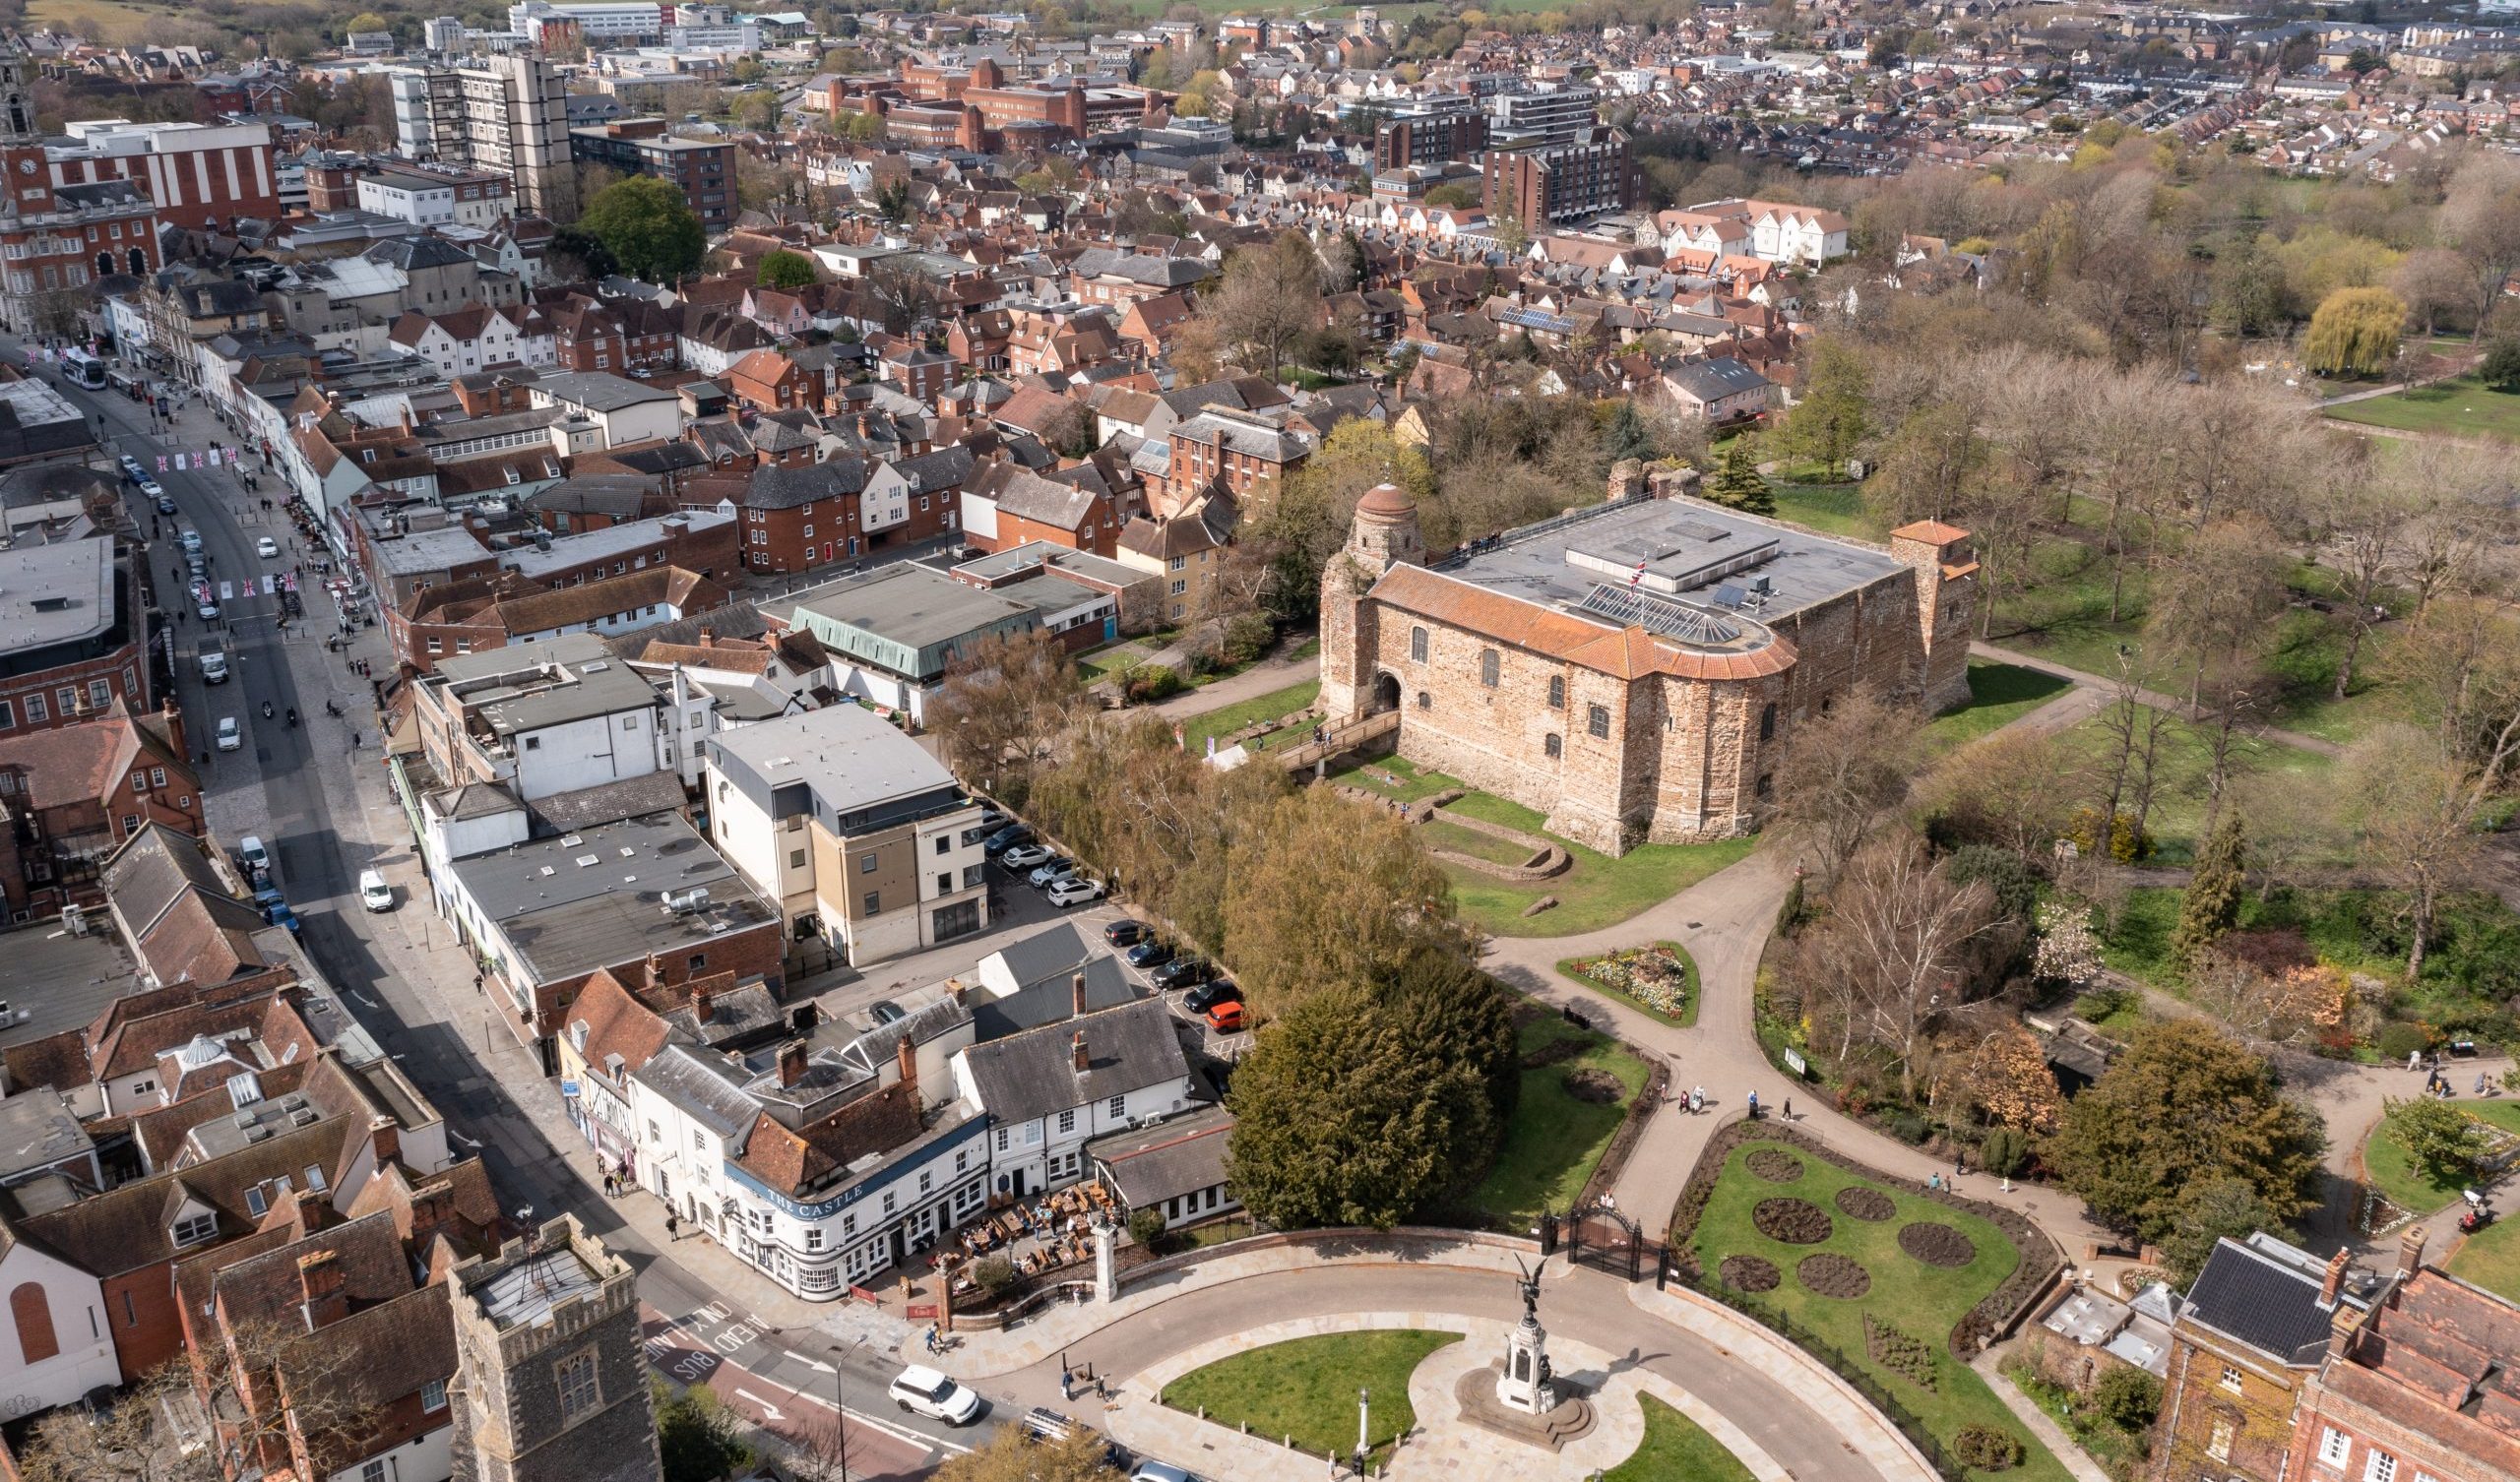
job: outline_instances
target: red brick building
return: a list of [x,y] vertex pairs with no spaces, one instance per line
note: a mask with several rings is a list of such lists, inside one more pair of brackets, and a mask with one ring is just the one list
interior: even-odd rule
[[2297,1482],[2515,1482],[2520,1469],[2520,1306],[2421,1264],[2424,1238],[2419,1227],[2402,1243],[2399,1273],[2384,1295],[2358,1321],[2335,1329],[2327,1358],[2300,1392],[2286,1473]]
[[[0,552],[0,736],[73,723],[80,715],[100,712],[117,700],[142,712],[156,708],[146,654],[147,621],[137,595],[136,575],[107,536],[48,544],[19,542],[15,549]],[[169,581],[179,580],[180,571],[169,569]]]
[[803,572],[864,553],[870,535],[861,518],[860,500],[874,467],[866,459],[850,456],[795,466],[777,464],[696,478],[687,483],[681,497],[686,508],[733,511],[737,521],[740,561],[745,569],[757,573]]
[[204,807],[179,717],[172,710],[134,718],[117,698],[105,713],[84,715],[65,725],[0,737],[0,890],[12,914],[52,911],[74,900],[92,904],[99,897],[98,869],[115,848],[153,822],[198,838],[205,834]]

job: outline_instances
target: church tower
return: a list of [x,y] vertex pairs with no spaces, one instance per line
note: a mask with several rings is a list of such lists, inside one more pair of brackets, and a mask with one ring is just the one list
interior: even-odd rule
[[458,1374],[451,1451],[453,1482],[661,1482],[662,1460],[642,1351],[635,1272],[567,1214],[509,1242],[492,1257],[469,1259],[445,1270],[457,1340]]
[[28,58],[22,51],[0,47],[0,169],[5,169],[8,182],[6,216],[32,216],[52,211],[50,170],[35,120],[27,79]]
[[1397,703],[1395,696],[1376,697],[1377,622],[1366,595],[1385,573],[1398,564],[1424,566],[1425,556],[1414,502],[1398,485],[1382,484],[1367,492],[1356,506],[1348,542],[1325,566],[1320,592],[1321,702],[1326,719],[1335,726]]

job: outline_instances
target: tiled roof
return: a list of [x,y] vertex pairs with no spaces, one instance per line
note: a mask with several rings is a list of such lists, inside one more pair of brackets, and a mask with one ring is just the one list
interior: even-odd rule
[[773,1189],[793,1197],[802,1195],[862,1157],[891,1150],[916,1138],[922,1129],[915,1082],[899,1081],[859,1096],[828,1116],[792,1132],[763,1112],[754,1126],[738,1165]]
[[1398,565],[1387,571],[1370,591],[1374,599],[1463,630],[1625,680],[1655,673],[1699,680],[1748,679],[1782,672],[1794,662],[1796,649],[1782,635],[1751,651],[1679,650],[1664,646],[1638,625],[1620,629],[1512,597],[1413,565]]

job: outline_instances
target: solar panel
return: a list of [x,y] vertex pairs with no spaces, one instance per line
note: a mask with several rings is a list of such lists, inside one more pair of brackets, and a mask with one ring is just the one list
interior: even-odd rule
[[1717,605],[1730,609],[1736,609],[1744,604],[1745,594],[1741,587],[1732,584],[1724,584],[1718,587],[1714,599]]

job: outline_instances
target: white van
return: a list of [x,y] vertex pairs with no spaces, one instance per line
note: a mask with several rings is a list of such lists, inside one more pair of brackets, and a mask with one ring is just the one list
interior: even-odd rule
[[378,871],[370,869],[359,872],[357,883],[361,903],[367,911],[378,912],[391,910],[396,902],[393,891]]
[[259,874],[269,872],[271,861],[263,843],[257,835],[248,834],[241,837],[238,848],[238,858],[248,869]]
[[199,667],[204,682],[208,684],[218,684],[225,682],[230,677],[226,656],[222,649],[216,648],[202,649],[198,656]]

